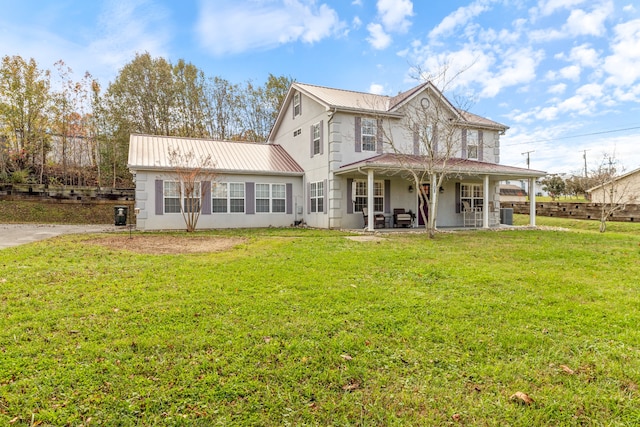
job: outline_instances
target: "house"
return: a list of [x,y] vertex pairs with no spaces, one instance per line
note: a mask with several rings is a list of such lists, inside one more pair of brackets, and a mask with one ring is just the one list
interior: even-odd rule
[[[128,166],[135,175],[138,227],[142,229],[182,228],[176,202],[171,169],[165,156],[171,144],[184,144],[183,150],[206,150],[217,163],[215,183],[202,183],[202,213],[198,228],[284,226],[302,220],[311,227],[335,229],[362,229],[364,224],[363,209],[369,212],[368,230],[374,230],[374,216],[385,215],[385,226],[393,227],[393,209],[401,208],[414,213],[419,211],[419,192],[438,195],[437,227],[456,227],[468,225],[466,213],[470,210],[474,212],[473,226],[490,227],[499,223],[500,181],[526,179],[534,189],[535,179],[544,176],[544,172],[499,164],[500,138],[509,127],[455,108],[432,83],[426,82],[408,91],[392,97],[296,83],[290,87],[266,144],[249,144],[139,135],[132,135]],[[424,172],[427,161],[435,175],[442,175],[444,180],[436,190],[433,180],[421,180],[417,186],[414,172]],[[209,208],[222,200],[208,200],[221,188],[226,188],[227,210],[219,213]],[[239,191],[244,185],[243,198],[235,201],[240,212],[231,212],[231,186]],[[279,210],[259,211],[256,207],[272,204],[274,191],[280,195]],[[416,215],[413,226],[423,225],[423,215]],[[426,151],[422,140],[434,142]],[[531,210],[531,224],[535,224],[535,210]],[[421,113],[432,122],[419,121]],[[282,200],[282,184],[286,194]]]
[[629,204],[640,203],[640,168],[619,176],[608,182],[591,188],[586,191],[592,203],[602,203]]
[[500,200],[502,203],[515,202],[526,202],[527,198],[527,193],[525,189],[517,185],[511,184],[506,184],[502,183],[499,188],[500,194]]

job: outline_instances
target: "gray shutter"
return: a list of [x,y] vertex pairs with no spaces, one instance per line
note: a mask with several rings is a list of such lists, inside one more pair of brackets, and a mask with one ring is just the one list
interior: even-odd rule
[[362,150],[362,138],[361,131],[362,133],[361,122],[361,117],[355,117],[355,152],[361,152]]
[[455,210],[456,214],[461,212],[460,200],[461,188],[461,184],[462,183],[459,182],[455,183],[455,206],[456,206]]
[[418,130],[416,125],[416,127],[413,132],[413,154],[415,155],[419,155],[420,153],[420,143],[419,134]]
[[212,208],[211,185],[211,181],[202,181],[201,184],[201,214],[207,215],[211,214]]
[[310,125],[309,131],[310,137],[309,135],[310,147],[310,157],[312,158],[314,155],[314,125]]
[[377,124],[376,129],[376,150],[377,154],[382,154],[383,152],[383,135],[382,120],[378,119],[376,123]]
[[309,215],[311,212],[311,183],[309,182],[307,182],[307,211]]
[[328,209],[328,181],[326,178],[323,182],[323,213],[327,215]]
[[352,191],[353,183],[353,179],[349,178],[348,180],[347,178],[347,192],[346,190],[347,196],[347,213],[349,214],[353,214],[354,205],[353,204],[353,196]]
[[245,182],[245,198],[246,214],[255,214],[255,182]]
[[467,157],[467,130],[462,128],[461,133],[461,157],[464,159],[468,158]]
[[389,180],[385,180],[384,183],[384,213],[390,213],[391,211],[391,201],[390,197],[391,187],[391,181]]
[[323,154],[324,136],[323,120],[321,120],[319,125],[320,127],[320,142],[319,146],[320,146],[319,150],[319,154],[321,155]]
[[480,161],[484,161],[483,152],[483,132],[484,131],[480,130],[478,132],[478,160]]
[[163,180],[155,180],[155,215],[163,215],[164,208],[163,185]]
[[286,187],[286,214],[292,214],[293,212],[293,203],[292,184],[287,182]]

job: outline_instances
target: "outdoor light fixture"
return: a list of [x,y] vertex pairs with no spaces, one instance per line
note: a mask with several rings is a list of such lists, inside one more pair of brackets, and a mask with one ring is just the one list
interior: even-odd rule
[[408,191],[409,193],[413,193],[413,189],[414,190],[412,185],[409,185],[408,187]]
[[439,193],[442,194],[444,193],[444,189],[441,185],[441,187],[439,187]]

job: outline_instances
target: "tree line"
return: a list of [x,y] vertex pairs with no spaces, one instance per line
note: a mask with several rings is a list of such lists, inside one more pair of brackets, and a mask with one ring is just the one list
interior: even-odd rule
[[258,142],[266,140],[289,87],[293,81],[292,77],[270,75],[262,86],[249,81],[240,84],[219,77],[209,77],[194,65],[181,59],[174,64],[161,57],[154,58],[148,53],[139,54],[121,69],[115,79],[104,88],[88,71],[78,79],[63,61],[55,62],[53,71],[41,68],[34,59],[26,60],[19,56],[3,56],[0,68],[0,182],[125,187],[133,185],[127,166],[129,137],[131,133]]

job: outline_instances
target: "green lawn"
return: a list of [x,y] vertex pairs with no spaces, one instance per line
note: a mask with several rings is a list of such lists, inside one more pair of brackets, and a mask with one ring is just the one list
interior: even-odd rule
[[[639,231],[490,231],[442,233],[432,242],[423,234],[394,234],[372,242],[351,241],[343,233],[317,230],[271,229],[199,233],[195,235],[243,236],[247,241],[227,252],[185,255],[143,255],[91,245],[96,236],[68,236],[0,251],[0,425],[268,425],[345,425],[378,426],[403,425],[552,425],[640,425],[640,235]],[[517,392],[526,393],[535,401],[528,406],[511,397]]]

